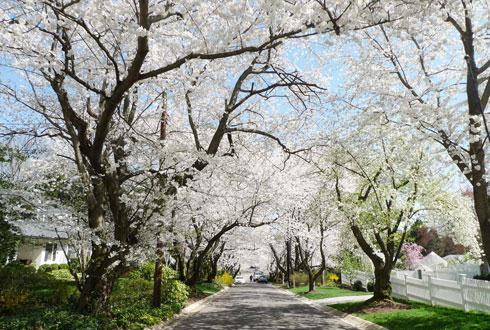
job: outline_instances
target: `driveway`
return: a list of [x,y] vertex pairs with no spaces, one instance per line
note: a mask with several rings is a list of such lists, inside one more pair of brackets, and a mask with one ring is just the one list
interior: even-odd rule
[[198,312],[188,315],[184,315],[162,329],[184,330],[197,329],[211,329],[215,330],[226,329],[318,329],[341,330],[355,330],[359,329],[346,323],[334,315],[319,310],[307,304],[287,293],[270,285],[252,283],[254,284],[246,284],[231,288],[218,296],[208,301]]

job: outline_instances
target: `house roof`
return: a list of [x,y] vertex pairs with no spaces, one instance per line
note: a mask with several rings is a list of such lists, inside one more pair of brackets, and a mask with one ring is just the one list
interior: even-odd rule
[[34,238],[47,238],[56,239],[60,238],[64,239],[68,238],[68,234],[70,226],[71,220],[73,216],[73,212],[57,203],[36,196],[27,191],[8,189],[0,189],[0,198],[15,198],[26,203],[31,207],[27,213],[27,219],[17,220],[15,218],[7,219],[9,223],[16,227],[22,236]]
[[19,231],[22,236],[34,238],[44,238],[59,239],[57,238],[68,239],[68,234],[66,229],[53,222],[44,221],[36,220],[18,220],[16,221],[10,221],[11,224],[18,228]]
[[432,267],[435,266],[447,266],[447,261],[445,260],[434,252],[429,253],[429,254],[419,261],[417,267],[422,266]]

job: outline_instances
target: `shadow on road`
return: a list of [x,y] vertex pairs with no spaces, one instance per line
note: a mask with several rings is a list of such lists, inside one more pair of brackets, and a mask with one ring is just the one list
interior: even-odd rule
[[207,329],[219,330],[224,329],[309,329],[352,330],[357,329],[334,317],[324,313],[302,302],[280,290],[269,285],[253,283],[241,285],[230,289],[222,295],[211,301],[199,312],[182,318],[167,328],[176,330]]

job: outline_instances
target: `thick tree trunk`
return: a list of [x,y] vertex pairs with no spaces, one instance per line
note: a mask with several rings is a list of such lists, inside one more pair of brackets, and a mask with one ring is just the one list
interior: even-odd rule
[[315,290],[315,279],[313,275],[313,273],[312,275],[310,271],[308,274],[309,285],[308,292],[311,292]]
[[[115,282],[126,269],[123,256],[119,259],[120,263],[117,267],[110,267],[114,264],[115,260],[109,258],[111,252],[106,248],[94,245],[92,255],[86,271],[86,279],[83,284],[77,306],[79,312],[86,314],[92,314],[96,315],[103,314],[111,314],[110,298]],[[108,260],[113,260],[109,264]]]
[[153,284],[152,307],[161,307],[161,290],[163,271],[163,262],[164,264],[163,255],[163,243],[159,238],[157,242],[156,253],[157,257],[155,263]]
[[391,295],[392,291],[391,283],[390,281],[391,267],[387,267],[386,265],[383,267],[375,267],[375,280],[374,287],[373,298],[370,299],[371,301],[390,300],[392,299]]
[[190,269],[191,273],[186,282],[187,286],[194,287],[200,279],[201,270],[204,257],[201,253],[194,261]]
[[217,274],[218,263],[218,259],[210,258],[211,268],[210,272],[208,274],[207,278],[207,282],[212,283],[215,278]]
[[[490,206],[489,201],[490,199],[486,193],[486,192],[481,191],[480,187],[474,187],[474,202],[476,214],[479,222],[481,240],[484,253],[484,259],[488,262],[490,254]],[[485,188],[488,185],[484,184]]]

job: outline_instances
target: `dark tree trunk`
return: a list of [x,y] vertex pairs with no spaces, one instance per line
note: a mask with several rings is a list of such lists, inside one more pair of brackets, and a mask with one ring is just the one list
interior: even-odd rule
[[292,283],[292,278],[291,255],[291,241],[289,240],[287,241],[286,242],[286,266],[287,274],[286,279],[288,284],[288,288],[290,288],[293,286]]
[[200,279],[201,270],[204,257],[204,256],[201,252],[198,256],[193,262],[190,268],[191,272],[191,273],[186,282],[187,286],[194,287]]
[[[119,265],[113,268],[111,267],[116,260],[109,257],[112,251],[104,247],[93,245],[93,252],[86,271],[86,279],[82,286],[77,306],[78,311],[85,314],[103,315],[107,315],[111,313],[110,298],[115,282],[120,276],[128,268],[124,266],[124,257],[116,259],[120,261]],[[114,260],[111,262],[108,260]]]
[[239,273],[241,269],[241,265],[238,265],[238,268],[233,272],[232,273],[232,277],[235,279],[238,274]]
[[210,258],[211,269],[207,277],[207,282],[212,283],[215,278],[217,274],[217,270],[218,266],[217,267],[218,261],[218,259],[212,258]]
[[154,281],[153,285],[152,306],[154,307],[161,307],[161,303],[162,299],[161,294],[162,279],[164,258],[163,257],[163,243],[159,238],[157,241],[156,253],[157,257],[155,261],[154,277],[153,281]]
[[372,300],[375,301],[386,300],[390,300],[392,299],[391,295],[392,291],[391,283],[390,281],[391,267],[385,266],[381,268],[375,268],[375,279],[373,296]]
[[308,277],[309,283],[308,292],[311,292],[315,290],[315,280],[313,276],[314,275],[310,273],[312,272],[308,272]]

